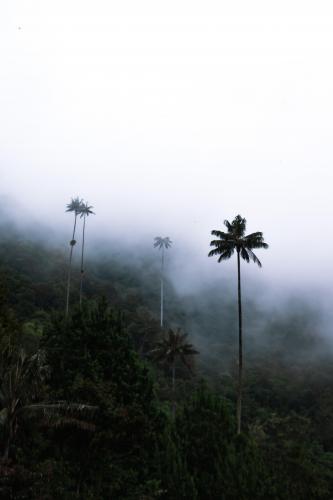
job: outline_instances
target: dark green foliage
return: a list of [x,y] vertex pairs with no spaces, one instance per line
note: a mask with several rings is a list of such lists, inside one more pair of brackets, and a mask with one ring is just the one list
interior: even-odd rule
[[333,484],[333,458],[331,454],[325,453],[312,434],[310,420],[291,412],[288,416],[284,417],[273,414],[261,424],[257,423],[253,429],[261,448],[266,465],[266,486],[271,498],[276,499],[292,498],[303,499],[329,499]]
[[[0,460],[0,498],[27,499],[108,499],[148,500],[157,499],[286,500],[331,500],[333,488],[333,381],[332,356],[328,349],[317,358],[321,341],[314,328],[318,319],[311,311],[296,306],[284,315],[272,314],[264,329],[262,338],[257,334],[259,313],[251,302],[246,303],[248,334],[245,349],[247,354],[243,434],[235,436],[234,408],[235,404],[234,321],[236,309],[230,295],[222,303],[216,289],[199,296],[193,295],[180,300],[167,282],[168,318],[172,329],[182,325],[200,351],[194,376],[177,364],[177,413],[173,420],[168,410],[172,394],[169,388],[169,371],[159,369],[159,365],[148,355],[161,337],[158,319],[159,306],[158,271],[144,258],[137,264],[127,264],[114,258],[89,264],[90,272],[85,281],[85,302],[79,311],[79,270],[74,267],[72,276],[71,315],[64,319],[66,260],[63,255],[36,242],[21,241],[9,237],[0,243],[0,342],[2,367],[7,366],[2,384],[15,367],[15,356],[6,356],[8,342],[16,355],[23,349],[28,357],[41,350],[46,352],[46,363],[49,374],[37,388],[38,377],[34,377],[21,398],[23,407],[36,402],[38,407],[19,416],[8,460]],[[82,413],[78,419],[75,404],[97,407],[96,411]],[[54,401],[73,403],[71,412],[63,405],[52,415],[51,408]],[[196,376],[198,372],[206,377],[206,385],[200,386]],[[45,415],[39,410],[45,402]],[[108,299],[97,299],[104,294]]]
[[177,417],[176,428],[181,444],[182,452],[185,457],[188,469],[192,475],[197,492],[198,498],[223,499],[229,500],[234,499],[261,498],[261,482],[262,464],[260,458],[260,453],[255,444],[246,436],[236,436],[234,430],[234,421],[227,403],[202,386]]
[[182,499],[198,499],[198,493],[195,484],[194,478],[189,469],[187,464],[185,455],[182,448],[183,443],[182,438],[177,431],[175,423],[170,423],[161,436],[158,443],[158,452],[156,455],[156,462],[158,466],[158,477],[160,477],[162,482],[161,486],[162,498],[171,500]]
[[[156,434],[163,422],[164,418],[158,409],[154,394],[153,383],[148,369],[142,363],[133,349],[130,339],[123,327],[120,313],[113,313],[104,299],[97,304],[81,312],[74,313],[67,321],[56,319],[49,332],[45,333],[45,345],[54,375],[52,382],[56,396],[95,404],[100,408],[96,420],[97,428],[90,440],[86,441],[84,450],[81,443],[79,456],[75,455],[78,449],[75,435],[70,437],[71,445],[68,454],[75,465],[83,455],[84,461],[80,467],[84,472],[81,488],[89,490],[90,484],[94,484],[95,491],[104,498],[129,498],[136,493],[138,488],[144,490],[151,478],[151,467],[149,463],[154,454]],[[117,476],[117,481],[110,481],[110,477]],[[102,452],[103,461],[99,460]]]

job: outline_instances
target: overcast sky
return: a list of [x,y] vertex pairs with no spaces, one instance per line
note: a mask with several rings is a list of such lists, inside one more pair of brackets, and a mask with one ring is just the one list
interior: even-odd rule
[[72,196],[80,195],[94,205],[97,215],[90,225],[105,231],[130,237],[168,235],[177,241],[185,238],[194,243],[206,260],[209,231],[239,213],[248,219],[248,231],[261,230],[272,248],[260,254],[269,276],[319,276],[323,285],[329,286],[332,278],[333,93],[333,5],[331,1],[225,1],[67,0],[2,0],[0,10],[0,194],[8,196],[39,220],[56,222],[69,229],[72,220],[63,208]]

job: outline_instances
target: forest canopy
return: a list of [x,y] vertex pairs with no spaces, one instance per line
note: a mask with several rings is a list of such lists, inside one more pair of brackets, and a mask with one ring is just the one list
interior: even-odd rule
[[237,351],[237,308],[232,296],[221,296],[215,289],[201,297],[200,291],[180,297],[164,272],[165,309],[163,329],[160,324],[160,270],[153,258],[145,258],[143,268],[121,258],[87,257],[84,262],[85,276],[80,301],[81,268],[78,254],[72,268],[69,313],[65,315],[68,257],[61,249],[43,245],[39,240],[3,230],[0,239],[0,378],[0,427],[1,437],[0,498],[167,499],[331,499],[333,489],[333,419],[332,356],[323,339],[315,333],[315,313],[302,306],[265,317],[265,330],[257,337],[253,331],[258,312],[254,303],[246,298],[245,357],[243,400],[243,425],[241,434],[236,434]]

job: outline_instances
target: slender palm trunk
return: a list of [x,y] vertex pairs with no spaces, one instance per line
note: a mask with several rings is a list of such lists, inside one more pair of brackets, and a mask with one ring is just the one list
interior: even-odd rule
[[84,257],[85,237],[85,230],[86,220],[86,216],[84,216],[83,226],[82,241],[82,245],[81,262],[81,266],[80,285],[80,296],[79,300],[80,308],[81,310],[82,304],[82,296],[83,288],[84,268]]
[[241,291],[241,283],[240,260],[240,253],[237,249],[237,258],[238,280],[238,307],[239,329],[239,362],[238,383],[237,406],[237,434],[240,434],[241,430],[241,423],[242,401],[243,368],[243,364],[242,327],[242,314]]
[[161,273],[161,302],[160,321],[160,326],[163,327],[163,323],[164,317],[163,319],[164,311],[164,247],[162,247],[162,254]]
[[69,264],[68,275],[67,284],[66,305],[66,317],[68,316],[69,310],[69,297],[70,293],[71,275],[72,258],[73,254],[73,249],[75,244],[74,242],[77,220],[77,213],[75,213],[75,217],[74,224],[72,239],[70,243],[70,251]]

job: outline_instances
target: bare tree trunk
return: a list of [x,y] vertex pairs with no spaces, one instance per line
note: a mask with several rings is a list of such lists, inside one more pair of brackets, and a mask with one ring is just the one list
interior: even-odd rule
[[243,364],[242,327],[242,314],[241,291],[241,284],[240,261],[240,253],[237,249],[237,258],[238,280],[238,307],[239,329],[239,362],[238,383],[237,406],[237,434],[241,434],[241,424],[242,402],[242,389],[243,379],[242,381],[243,375]]
[[85,237],[85,230],[86,220],[86,216],[84,216],[83,226],[82,241],[82,245],[81,262],[81,266],[80,285],[80,296],[79,300],[80,308],[81,310],[82,304],[82,296],[83,288],[84,268],[84,257]]
[[70,293],[71,275],[72,258],[73,254],[73,250],[75,243],[75,235],[77,219],[77,213],[75,213],[75,217],[74,224],[72,239],[70,243],[70,249],[69,266],[67,284],[66,305],[66,317],[68,316],[69,310],[69,297]]
[[162,247],[162,255],[161,274],[161,303],[160,320],[160,324],[161,328],[163,327],[163,323],[164,317],[163,319],[164,311],[164,247]]

